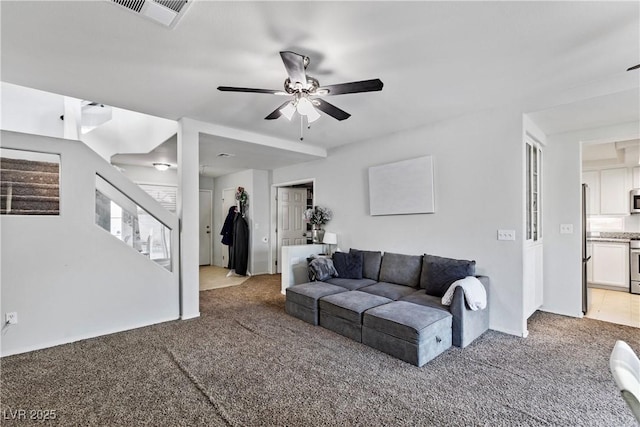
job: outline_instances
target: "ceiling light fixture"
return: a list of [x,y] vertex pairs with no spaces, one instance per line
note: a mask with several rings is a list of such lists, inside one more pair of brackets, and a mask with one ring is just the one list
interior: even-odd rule
[[159,171],[164,171],[168,170],[171,166],[170,164],[164,163],[153,163],[153,166]]
[[319,113],[314,106],[311,100],[309,100],[307,96],[303,94],[296,96],[296,98],[288,103],[282,108],[278,111],[290,121],[296,111],[300,116],[304,116],[307,118],[307,122],[310,123],[314,122],[321,117]]
[[296,108],[294,105],[294,101],[292,101],[288,103],[283,108],[279,110],[288,120],[291,120],[296,110]]

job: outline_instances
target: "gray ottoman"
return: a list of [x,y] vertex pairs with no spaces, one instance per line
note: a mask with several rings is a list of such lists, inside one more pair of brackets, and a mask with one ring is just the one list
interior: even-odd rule
[[387,298],[359,291],[351,291],[343,293],[335,294],[323,297],[319,301],[319,322],[321,326],[359,342],[362,342],[362,315],[368,309],[392,302],[392,300]]
[[402,301],[397,301],[367,310],[363,315],[362,343],[417,366],[422,366],[450,347],[452,343],[452,315],[446,311]]
[[318,325],[318,301],[321,297],[349,291],[342,287],[322,282],[311,282],[286,288],[286,296],[285,309],[288,314],[314,325]]

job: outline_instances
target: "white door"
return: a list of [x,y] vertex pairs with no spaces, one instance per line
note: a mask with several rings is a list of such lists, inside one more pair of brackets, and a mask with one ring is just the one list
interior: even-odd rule
[[212,217],[212,190],[200,190],[199,195],[199,265],[211,265],[211,257],[212,243],[211,239]]
[[[236,205],[235,195],[236,189],[234,188],[223,189],[222,196],[222,223],[223,225],[228,214],[229,208]],[[229,254],[229,247],[221,243],[221,236],[219,236],[218,242],[222,256],[222,266],[226,268],[228,266]]]
[[523,254],[523,294],[525,329],[526,331],[526,319],[542,306],[544,285],[543,278],[543,258],[544,250],[543,245],[542,210],[543,206],[542,187],[542,170],[543,152],[538,143],[526,138],[525,143],[526,154],[524,167],[525,175],[525,209],[526,215]]
[[[306,188],[293,188],[279,187],[277,191],[277,216],[278,220],[277,231],[277,248],[278,260],[282,260],[281,253],[282,246],[297,245],[303,245],[307,244],[306,234],[306,225],[303,218],[304,211],[307,206],[307,192]],[[276,272],[281,273],[281,263],[278,263]]]

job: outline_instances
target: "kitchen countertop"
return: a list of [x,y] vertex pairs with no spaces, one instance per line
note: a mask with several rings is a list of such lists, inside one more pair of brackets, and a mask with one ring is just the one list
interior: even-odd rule
[[590,232],[587,236],[587,241],[596,242],[628,243],[632,240],[640,240],[640,233],[634,232]]
[[587,237],[587,241],[594,242],[602,242],[621,243],[630,243],[631,239],[626,238],[604,237]]

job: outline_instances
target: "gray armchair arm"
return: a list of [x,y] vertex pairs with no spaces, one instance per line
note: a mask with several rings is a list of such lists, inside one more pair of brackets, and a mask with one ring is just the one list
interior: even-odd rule
[[489,328],[489,278],[486,276],[476,276],[484,286],[487,293],[487,307],[482,310],[472,311],[465,302],[463,289],[459,287],[455,289],[450,309],[453,318],[452,331],[453,345],[459,347],[464,348],[483,333]]

